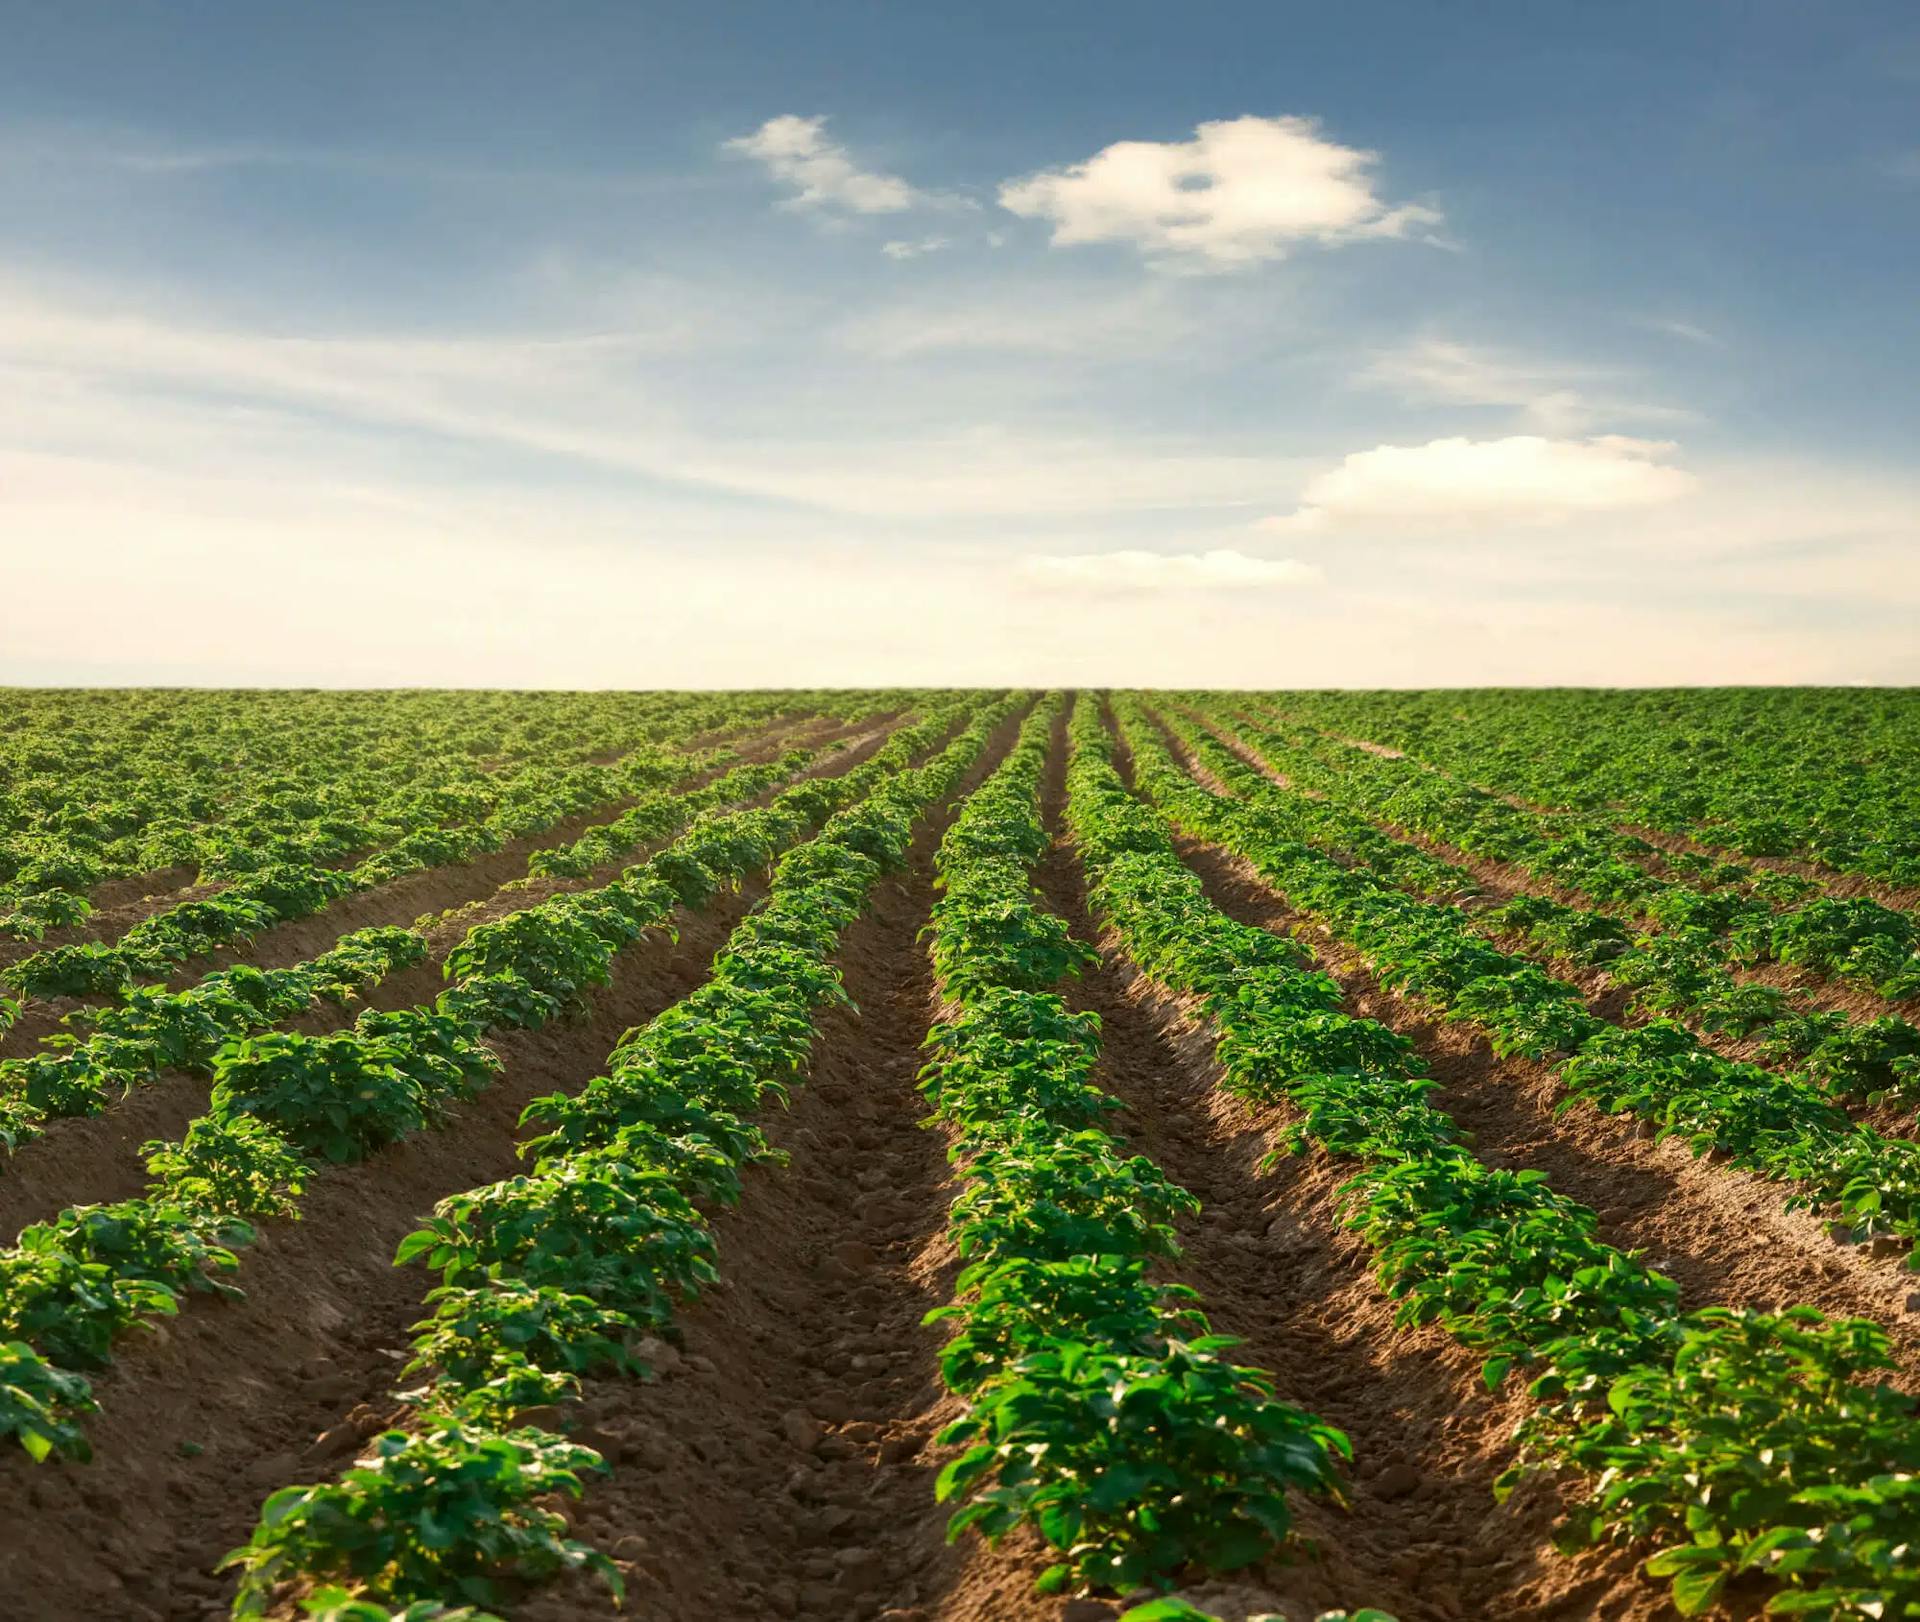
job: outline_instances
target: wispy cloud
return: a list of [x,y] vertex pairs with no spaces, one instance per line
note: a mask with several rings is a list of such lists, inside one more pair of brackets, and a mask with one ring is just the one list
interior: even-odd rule
[[1029,583],[1046,588],[1075,591],[1132,592],[1160,592],[1176,590],[1230,591],[1304,587],[1325,583],[1322,568],[1293,560],[1270,560],[1232,549],[1212,549],[1200,552],[1168,553],[1135,548],[1094,553],[1029,555],[1018,561],[1018,573]]
[[953,246],[953,238],[935,235],[912,239],[895,239],[884,242],[881,251],[888,257],[897,261],[905,261],[945,250]]
[[[21,377],[15,393],[23,402],[58,380],[105,412],[146,412],[168,422],[241,408],[434,435],[647,481],[663,490],[889,522],[955,522],[992,517],[1064,518],[1178,510],[1239,510],[1259,501],[1294,470],[1286,459],[1089,423],[1084,429],[1017,419],[990,380],[981,386],[993,412],[978,422],[950,409],[932,422],[902,414],[902,402],[921,400],[929,384],[923,372],[883,389],[892,369],[874,369],[872,394],[857,391],[828,423],[806,383],[791,393],[751,366],[697,397],[654,370],[655,343],[678,355],[687,336],[670,312],[662,311],[663,332],[488,332],[460,338],[288,335],[143,310],[122,293],[82,302],[0,282],[0,355]],[[84,449],[85,412],[76,407],[72,429]]]
[[1696,422],[1694,412],[1635,397],[1632,376],[1619,368],[1521,356],[1513,352],[1436,337],[1425,337],[1375,352],[1353,378],[1362,387],[1389,391],[1408,404],[1436,404],[1507,408],[1519,412],[1523,425],[1549,435],[1575,434],[1605,422]]
[[1243,117],[1200,124],[1191,140],[1178,142],[1117,141],[1083,162],[1006,182],[999,191],[1000,204],[1015,214],[1050,222],[1055,246],[1104,242],[1129,242],[1153,259],[1231,269],[1280,258],[1304,242],[1328,246],[1371,238],[1409,237],[1440,224],[1438,211],[1422,204],[1389,205],[1375,190],[1376,153],[1339,144],[1323,135],[1317,121],[1302,117]]
[[1704,347],[1719,348],[1724,347],[1724,340],[1713,332],[1693,322],[1665,317],[1644,316],[1636,319],[1636,324],[1646,329]]
[[703,172],[647,173],[611,166],[463,162],[395,147],[359,148],[349,145],[306,146],[260,142],[211,144],[186,142],[152,132],[104,124],[12,123],[0,127],[0,171],[119,175],[134,183],[172,179],[186,182],[255,170],[336,174],[371,181],[434,187],[489,189],[537,187],[544,193],[645,195],[696,191],[714,184]]

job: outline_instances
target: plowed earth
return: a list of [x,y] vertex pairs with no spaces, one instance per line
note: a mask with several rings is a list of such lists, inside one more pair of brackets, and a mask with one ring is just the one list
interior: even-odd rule
[[[942,1330],[921,1320],[950,1299],[957,1265],[943,1233],[956,1182],[916,1084],[921,1042],[941,1009],[920,933],[935,899],[933,857],[959,798],[925,819],[903,871],[883,878],[839,955],[852,1006],[822,1016],[808,1083],[765,1123],[788,1163],[751,1171],[740,1206],[715,1214],[723,1282],[684,1310],[650,1380],[590,1383],[577,1432],[614,1466],[571,1512],[578,1532],[612,1553],[628,1577],[624,1612],[585,1577],[512,1597],[507,1612],[531,1622],[772,1618],[817,1622],[1092,1622],[1119,1614],[1120,1599],[1042,1600],[1030,1588],[1047,1555],[1035,1537],[949,1545],[932,1481],[946,1455],[934,1436],[959,1409],[937,1377]],[[1063,830],[1065,735],[1058,730],[1049,764],[1045,810],[1056,841],[1036,878],[1046,900],[1103,958],[1066,993],[1103,1022],[1099,1082],[1122,1102],[1113,1127],[1204,1201],[1167,1273],[1197,1287],[1216,1330],[1240,1337],[1239,1360],[1270,1371],[1280,1393],[1346,1430],[1355,1448],[1345,1502],[1300,1506],[1305,1548],[1249,1571],[1179,1590],[1226,1617],[1378,1604],[1405,1621],[1647,1622],[1673,1614],[1631,1550],[1562,1556],[1551,1537],[1573,1487],[1537,1480],[1497,1506],[1490,1492],[1526,1403],[1517,1380],[1489,1395],[1474,1358],[1437,1329],[1397,1330],[1363,1244],[1342,1225],[1338,1189],[1353,1167],[1314,1153],[1265,1163],[1289,1122],[1283,1110],[1251,1110],[1218,1091],[1211,1030],[1193,1009],[1137,976],[1088,912],[1084,875]],[[392,1396],[400,1355],[430,1279],[389,1264],[395,1243],[438,1198],[517,1169],[515,1118],[530,1097],[584,1085],[622,1033],[690,991],[762,886],[753,884],[619,958],[614,981],[576,1022],[499,1039],[503,1077],[444,1126],[314,1182],[301,1222],[274,1226],[243,1257],[244,1301],[195,1300],[167,1328],[134,1338],[98,1385],[91,1466],[0,1461],[0,1587],[10,1614],[55,1622],[224,1616],[230,1587],[213,1566],[249,1533],[261,1499],[280,1485],[330,1476],[399,1411]],[[1920,1344],[1889,1279],[1778,1210],[1778,1193],[1586,1110],[1556,1116],[1552,1078],[1395,998],[1225,852],[1188,842],[1181,849],[1219,907],[1242,922],[1298,935],[1342,987],[1348,1008],[1409,1034],[1444,1086],[1438,1097],[1490,1162],[1537,1166],[1599,1213],[1606,1238],[1645,1252],[1680,1283],[1688,1304],[1801,1301],[1890,1323],[1912,1375]],[[164,1106],[132,1101],[77,1159],[50,1151],[41,1196],[77,1179],[106,1194],[135,1134],[184,1121],[195,1101],[185,1082]],[[1009,721],[961,789],[975,787],[1012,743]],[[401,975],[380,1002],[421,988]]]

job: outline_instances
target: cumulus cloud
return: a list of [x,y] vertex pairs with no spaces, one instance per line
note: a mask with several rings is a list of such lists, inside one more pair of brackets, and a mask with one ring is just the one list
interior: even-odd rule
[[1029,556],[1020,561],[1020,575],[1031,584],[1054,589],[1106,592],[1155,592],[1181,589],[1242,590],[1309,586],[1321,583],[1325,575],[1318,567],[1291,560],[1267,560],[1230,549],[1215,549],[1197,553],[1161,553],[1140,549],[1123,549],[1103,553]]
[[769,119],[752,134],[724,142],[722,150],[760,161],[774,178],[794,191],[784,206],[841,210],[856,214],[901,213],[928,199],[900,177],[859,168],[845,148],[825,135],[825,116],[805,117],[788,114]]
[[1260,528],[1281,531],[1313,530],[1347,524],[1516,525],[1551,523],[1579,515],[1660,504],[1686,495],[1695,484],[1691,474],[1663,462],[1676,448],[1673,444],[1608,435],[1579,440],[1522,435],[1493,440],[1438,439],[1419,446],[1384,446],[1350,454],[1337,466],[1310,479],[1295,512],[1262,520]]
[[1152,256],[1227,269],[1279,258],[1298,243],[1336,244],[1367,238],[1399,237],[1439,222],[1438,212],[1418,204],[1389,205],[1377,194],[1372,173],[1378,154],[1340,144],[1321,135],[1318,122],[1309,118],[1244,116],[1201,124],[1186,142],[1117,141],[1082,163],[1004,183],[998,192],[1001,205],[1017,215],[1051,222],[1054,245],[1130,241]]

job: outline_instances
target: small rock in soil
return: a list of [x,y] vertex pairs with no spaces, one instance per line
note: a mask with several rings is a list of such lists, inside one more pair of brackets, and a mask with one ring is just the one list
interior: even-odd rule
[[671,1344],[656,1337],[646,1337],[639,1341],[634,1348],[636,1357],[660,1375],[670,1375],[680,1368],[684,1360],[679,1350]]
[[832,1253],[835,1260],[848,1269],[858,1272],[869,1270],[876,1264],[877,1256],[873,1248],[859,1240],[847,1240],[835,1245]]
[[818,1421],[800,1410],[794,1408],[782,1415],[780,1423],[783,1431],[791,1444],[798,1450],[804,1452],[812,1451],[822,1438],[822,1427]]
[[1407,1496],[1419,1487],[1422,1479],[1419,1471],[1406,1462],[1397,1462],[1384,1467],[1369,1485],[1372,1492],[1378,1498],[1390,1500]]

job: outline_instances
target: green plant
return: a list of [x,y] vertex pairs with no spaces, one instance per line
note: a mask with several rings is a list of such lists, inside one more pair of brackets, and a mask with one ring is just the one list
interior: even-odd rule
[[414,1054],[399,1042],[351,1031],[323,1037],[274,1032],[228,1044],[216,1058],[212,1110],[217,1116],[252,1114],[272,1124],[303,1150],[333,1162],[349,1162],[420,1128],[439,1111],[439,1102],[407,1064]]
[[968,1413],[941,1432],[941,1442],[965,1446],[938,1477],[937,1496],[965,1501],[948,1527],[950,1539],[972,1526],[994,1541],[1027,1519],[1067,1556],[1042,1575],[1040,1589],[1054,1592],[1076,1582],[1123,1592],[1190,1562],[1229,1571],[1258,1559],[1290,1530],[1289,1489],[1339,1496],[1334,1460],[1351,1454],[1344,1434],[1274,1398],[1266,1378],[1218,1356],[1232,1342],[1216,1336],[1141,1357],[1078,1343],[1036,1350],[975,1394]]
[[179,1143],[154,1140],[142,1145],[147,1170],[153,1178],[152,1198],[188,1210],[242,1223],[267,1217],[294,1218],[310,1169],[299,1153],[275,1130],[256,1117],[208,1115],[193,1119]]
[[502,1579],[534,1580],[573,1569],[595,1570],[619,1597],[622,1579],[608,1558],[567,1534],[565,1517],[541,1502],[554,1495],[579,1496],[585,1475],[605,1469],[595,1452],[534,1428],[497,1432],[451,1417],[440,1417],[421,1435],[391,1430],[374,1439],[366,1456],[335,1483],[281,1488],[266,1501],[254,1536],[221,1563],[241,1573],[233,1614],[242,1618],[266,1615],[281,1583],[292,1578],[347,1580],[359,1598],[386,1601],[428,1594],[484,1606],[495,1599]]
[[85,1462],[92,1451],[74,1417],[95,1407],[88,1382],[78,1374],[55,1367],[21,1340],[0,1342],[0,1436],[13,1438],[36,1464],[56,1455]]

